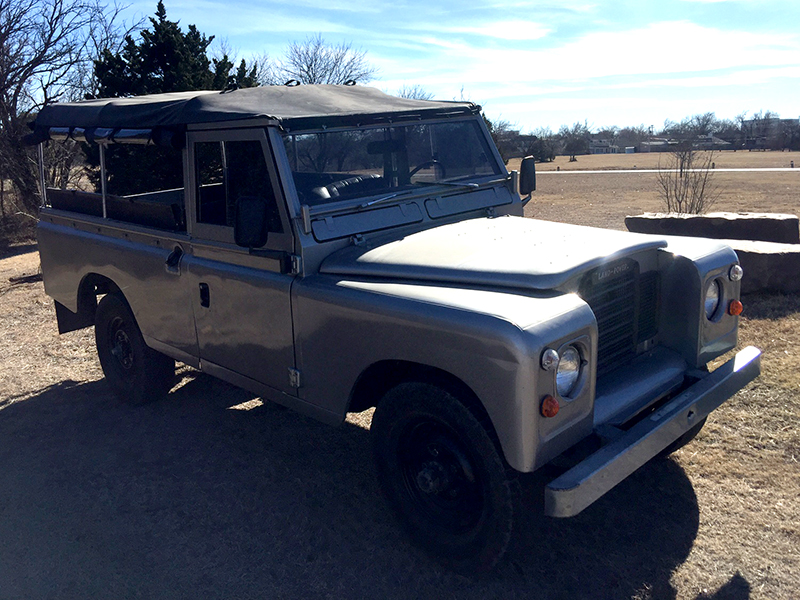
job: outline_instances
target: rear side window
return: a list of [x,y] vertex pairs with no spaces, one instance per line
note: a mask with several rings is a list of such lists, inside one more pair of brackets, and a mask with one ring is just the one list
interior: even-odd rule
[[256,140],[245,141],[216,141],[195,143],[195,154],[197,181],[197,223],[233,227],[237,199],[241,197],[258,197],[264,199],[268,208],[268,231],[282,234],[283,229],[275,196],[260,141]]
[[[69,140],[49,145],[48,153],[57,167],[49,169],[47,199],[52,208],[121,221],[150,228],[180,232],[186,231],[184,199],[182,154],[180,150],[147,144],[111,143],[105,148],[106,178],[106,197],[104,206],[102,194],[102,173],[100,167],[100,149],[96,144],[83,143],[84,160],[74,153],[76,141]],[[71,148],[72,160],[68,160]]]

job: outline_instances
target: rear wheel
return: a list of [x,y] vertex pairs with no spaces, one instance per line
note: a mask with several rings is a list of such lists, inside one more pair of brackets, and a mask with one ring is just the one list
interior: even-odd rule
[[175,376],[175,364],[174,360],[148,347],[145,342],[133,314],[124,299],[115,294],[106,294],[98,304],[95,320],[95,338],[98,355],[105,377],[114,390],[123,400],[135,404],[141,404],[163,398],[173,385]]
[[372,421],[371,434],[379,483],[391,506],[415,543],[431,553],[446,566],[464,572],[486,571],[495,566],[505,552],[512,532],[518,495],[516,482],[510,474],[487,432],[478,419],[452,395],[432,385],[406,382],[390,390],[378,405]]

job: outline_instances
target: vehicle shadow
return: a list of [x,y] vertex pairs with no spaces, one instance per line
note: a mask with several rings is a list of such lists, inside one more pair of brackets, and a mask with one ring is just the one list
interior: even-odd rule
[[[114,598],[133,597],[208,598],[429,598],[626,598],[647,588],[649,598],[675,598],[669,575],[688,555],[698,528],[698,507],[691,483],[677,463],[666,459],[647,466],[580,515],[563,521],[536,516],[541,488],[534,477],[523,477],[522,486],[527,512],[507,557],[491,575],[469,578],[445,571],[407,543],[379,494],[372,467],[368,431],[351,423],[333,429],[272,404],[261,404],[251,394],[204,375],[191,373],[163,402],[134,408],[118,402],[103,380],[86,383],[66,381],[0,409],[0,587],[2,598]],[[739,575],[729,594],[707,598],[748,598],[750,586]]]

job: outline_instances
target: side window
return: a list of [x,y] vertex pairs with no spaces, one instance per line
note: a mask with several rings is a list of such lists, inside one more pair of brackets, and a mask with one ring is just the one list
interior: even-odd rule
[[225,191],[223,152],[224,146],[223,142],[201,142],[195,144],[195,153],[197,181],[197,222],[216,225],[232,225],[232,221],[228,222],[227,213],[227,201]]
[[[183,178],[183,158],[180,150],[158,146],[121,143],[109,144],[104,150],[106,183],[105,213],[102,190],[101,149],[93,143],[79,143],[67,138],[62,144],[50,144],[45,149],[45,157],[52,161],[50,167],[44,172],[48,204],[54,208],[97,217],[103,217],[150,228],[173,232],[186,232]],[[64,162],[64,157],[78,150],[84,146],[85,162]],[[66,146],[67,154],[63,154]]]
[[197,219],[198,223],[233,227],[237,199],[246,196],[263,198],[268,208],[268,231],[282,234],[283,229],[273,188],[265,161],[260,140],[248,140],[246,141],[198,142],[194,145],[197,181]]

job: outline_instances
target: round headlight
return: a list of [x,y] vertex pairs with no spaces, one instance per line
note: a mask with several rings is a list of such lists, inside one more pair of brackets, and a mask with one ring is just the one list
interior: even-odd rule
[[740,281],[743,276],[743,270],[741,266],[737,264],[730,267],[729,274],[729,279],[732,281]]
[[568,397],[573,392],[580,377],[581,365],[581,360],[579,351],[573,346],[569,346],[561,352],[558,367],[556,373],[556,385],[558,394],[563,397]]
[[714,317],[720,304],[721,298],[721,287],[719,282],[715,279],[710,281],[709,281],[706,288],[704,305],[706,317],[710,320]]

